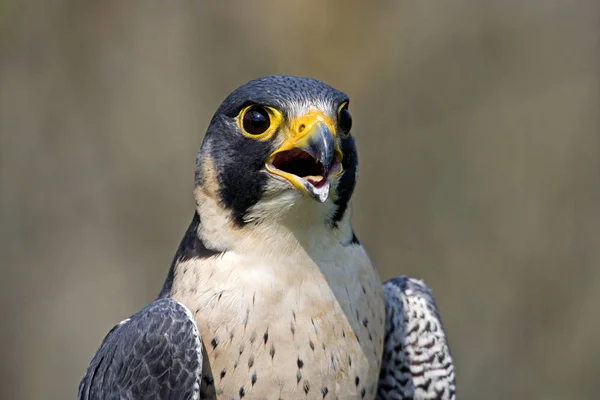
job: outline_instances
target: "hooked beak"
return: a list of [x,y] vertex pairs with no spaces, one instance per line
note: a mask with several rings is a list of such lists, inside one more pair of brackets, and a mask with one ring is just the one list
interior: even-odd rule
[[328,198],[330,186],[330,180],[341,172],[342,153],[335,138],[335,130],[329,117],[318,111],[311,111],[306,114],[291,121],[288,137],[280,147],[267,158],[266,167],[269,172],[286,179],[297,189],[322,203]]

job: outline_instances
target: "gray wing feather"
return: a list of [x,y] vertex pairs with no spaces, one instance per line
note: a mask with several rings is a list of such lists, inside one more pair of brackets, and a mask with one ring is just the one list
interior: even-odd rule
[[456,389],[454,367],[442,322],[432,293],[422,281],[403,276],[387,281],[383,286],[386,305],[386,327],[383,359],[378,388],[378,399],[400,399],[423,400],[427,399],[446,400],[454,400],[456,396]]
[[107,334],[90,364],[79,386],[78,400],[104,399],[199,399],[202,359],[200,338],[192,316],[185,306],[171,299],[163,298],[155,301],[128,319],[117,325]]

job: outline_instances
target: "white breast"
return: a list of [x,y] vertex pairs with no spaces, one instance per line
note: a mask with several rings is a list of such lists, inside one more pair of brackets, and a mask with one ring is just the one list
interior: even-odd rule
[[203,398],[239,398],[241,392],[248,398],[323,398],[323,394],[343,399],[374,398],[382,353],[385,314],[383,296],[378,276],[361,246],[343,246],[336,237],[322,232],[311,232],[303,246],[290,234],[284,234],[270,243],[254,242],[254,248],[245,247],[243,252],[229,251],[210,259],[185,261],[177,267],[173,287],[173,297],[187,306],[194,313],[205,349]]

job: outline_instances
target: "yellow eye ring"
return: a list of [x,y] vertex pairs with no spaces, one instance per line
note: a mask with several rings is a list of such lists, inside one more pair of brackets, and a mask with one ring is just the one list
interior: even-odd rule
[[237,121],[238,126],[243,134],[247,137],[257,140],[265,140],[270,138],[275,133],[281,122],[282,118],[281,114],[275,109],[271,107],[253,104],[242,109],[238,116]]
[[348,110],[348,106],[349,102],[347,101],[341,104],[338,108],[338,124],[343,135],[345,137],[349,136],[352,125],[352,118],[350,113]]

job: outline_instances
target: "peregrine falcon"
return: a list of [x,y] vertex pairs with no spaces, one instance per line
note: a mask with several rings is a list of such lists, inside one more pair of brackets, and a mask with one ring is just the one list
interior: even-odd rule
[[211,120],[196,160],[194,200],[196,205],[192,221],[181,242],[157,300],[114,327],[105,337],[79,386],[79,399],[455,399],[454,369],[443,327],[432,294],[423,282],[402,276],[381,284],[376,271],[352,229],[350,203],[357,178],[358,162],[347,95],[317,80],[286,76],[270,76],[251,81],[232,92],[221,104]]

